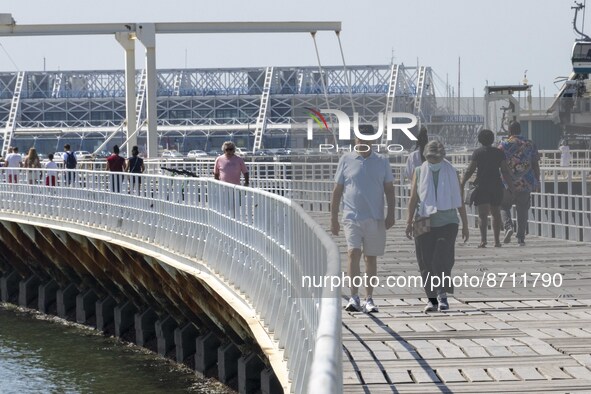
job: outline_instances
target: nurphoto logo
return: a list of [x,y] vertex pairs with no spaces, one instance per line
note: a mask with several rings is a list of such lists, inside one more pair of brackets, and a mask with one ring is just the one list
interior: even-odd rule
[[[370,135],[362,134],[359,130],[359,116],[356,111],[353,115],[353,130],[355,137],[365,141],[374,141],[381,138],[386,130],[387,141],[391,141],[394,130],[400,130],[412,141],[418,140],[410,131],[411,128],[417,125],[418,121],[417,117],[411,113],[399,112],[388,112],[385,116],[382,112],[378,114],[378,127],[376,132]],[[336,116],[338,123],[338,140],[345,141],[351,140],[351,122],[349,116],[344,112],[339,110],[325,109],[316,110],[311,108],[306,108],[309,112],[310,118],[307,123],[307,140],[313,140],[313,123],[316,122],[320,129],[329,129],[326,119],[322,114],[331,114]],[[409,120],[409,122],[404,122],[400,123],[400,120]]]

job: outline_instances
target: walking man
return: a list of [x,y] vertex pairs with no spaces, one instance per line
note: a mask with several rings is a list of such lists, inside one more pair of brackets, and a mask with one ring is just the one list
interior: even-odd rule
[[223,142],[222,148],[223,154],[216,158],[214,165],[214,179],[238,185],[240,185],[240,178],[241,172],[244,176],[244,186],[249,186],[249,173],[244,160],[240,157],[235,155],[235,151],[236,149],[234,143],[230,141]]
[[19,170],[17,169],[22,167],[22,156],[18,152],[18,148],[13,146],[7,155],[4,163],[5,167],[8,167],[7,172],[7,183],[18,183],[18,176]]
[[506,159],[512,178],[514,190],[510,198],[504,199],[501,208],[501,215],[505,231],[504,236],[504,243],[509,243],[514,232],[513,221],[511,215],[511,207],[515,203],[517,216],[517,232],[516,236],[519,246],[525,246],[525,236],[528,223],[528,211],[531,205],[531,192],[540,190],[540,173],[539,162],[540,158],[537,148],[533,142],[521,136],[521,128],[519,122],[513,120],[509,125],[510,138],[500,143],[499,147],[505,154]]
[[111,191],[119,193],[120,191],[120,186],[122,178],[122,173],[124,169],[125,163],[125,159],[119,155],[120,151],[118,145],[113,145],[113,152],[107,159],[107,170],[112,172],[119,173],[111,175]]
[[[385,250],[386,230],[394,226],[395,193],[393,183],[394,179],[388,159],[384,155],[379,155],[371,150],[371,145],[378,141],[368,141],[356,138],[356,151],[344,154],[339,161],[335,177],[335,182],[331,202],[331,231],[333,235],[339,235],[340,227],[338,216],[342,198],[343,200],[343,227],[348,249],[348,274],[351,281],[351,296],[346,307],[346,311],[362,311],[357,284],[361,278],[360,269],[360,260],[363,252],[365,264],[366,300],[363,308],[367,313],[376,312],[378,309],[373,300],[373,288],[370,279],[377,276],[377,256],[382,256]],[[359,125],[360,132],[367,135],[374,134],[372,125]],[[384,219],[384,194],[387,202],[387,214]]]
[[72,152],[69,144],[65,144],[64,149],[65,153],[63,155],[63,160],[65,168],[70,171],[66,171],[66,184],[69,185],[73,182],[75,182],[75,178],[76,174],[74,170],[76,169],[77,164],[77,160],[74,153]]

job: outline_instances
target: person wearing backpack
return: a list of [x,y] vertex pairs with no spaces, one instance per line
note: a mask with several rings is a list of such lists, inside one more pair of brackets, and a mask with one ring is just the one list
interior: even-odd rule
[[[64,165],[66,169],[75,170],[77,165],[77,161],[75,155],[71,150],[69,144],[64,144],[64,150],[65,152],[63,156]],[[66,171],[66,184],[69,185],[75,181],[76,174],[75,171]]]

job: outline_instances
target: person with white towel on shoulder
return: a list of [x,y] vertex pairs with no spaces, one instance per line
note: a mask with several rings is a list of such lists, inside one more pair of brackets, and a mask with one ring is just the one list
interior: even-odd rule
[[[424,288],[429,301],[425,308],[425,312],[442,311],[449,309],[447,294],[453,292],[453,285],[451,281],[451,273],[455,260],[455,243],[458,232],[460,218],[462,225],[462,237],[465,243],[469,239],[469,234],[466,209],[463,202],[463,191],[460,186],[460,180],[456,170],[449,161],[445,160],[445,150],[443,144],[438,141],[431,141],[425,146],[424,155],[426,160],[421,166],[416,168],[413,177],[411,189],[411,195],[408,205],[408,214],[406,230],[406,236],[411,240],[414,236],[416,254]],[[413,222],[419,218],[429,218],[430,230],[419,235],[415,236],[413,229]]]

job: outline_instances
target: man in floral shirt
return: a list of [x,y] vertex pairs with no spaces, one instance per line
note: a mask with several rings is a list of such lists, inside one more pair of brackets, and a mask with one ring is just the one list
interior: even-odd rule
[[510,137],[498,146],[505,154],[507,163],[511,173],[515,190],[510,199],[506,199],[501,206],[501,214],[504,225],[505,231],[504,243],[509,243],[513,234],[513,222],[511,216],[511,208],[514,203],[516,205],[517,219],[517,238],[519,246],[525,246],[525,235],[528,222],[528,213],[531,203],[530,193],[534,191],[539,191],[540,183],[539,154],[537,148],[533,142],[521,136],[521,128],[519,122],[513,120],[509,126]]

